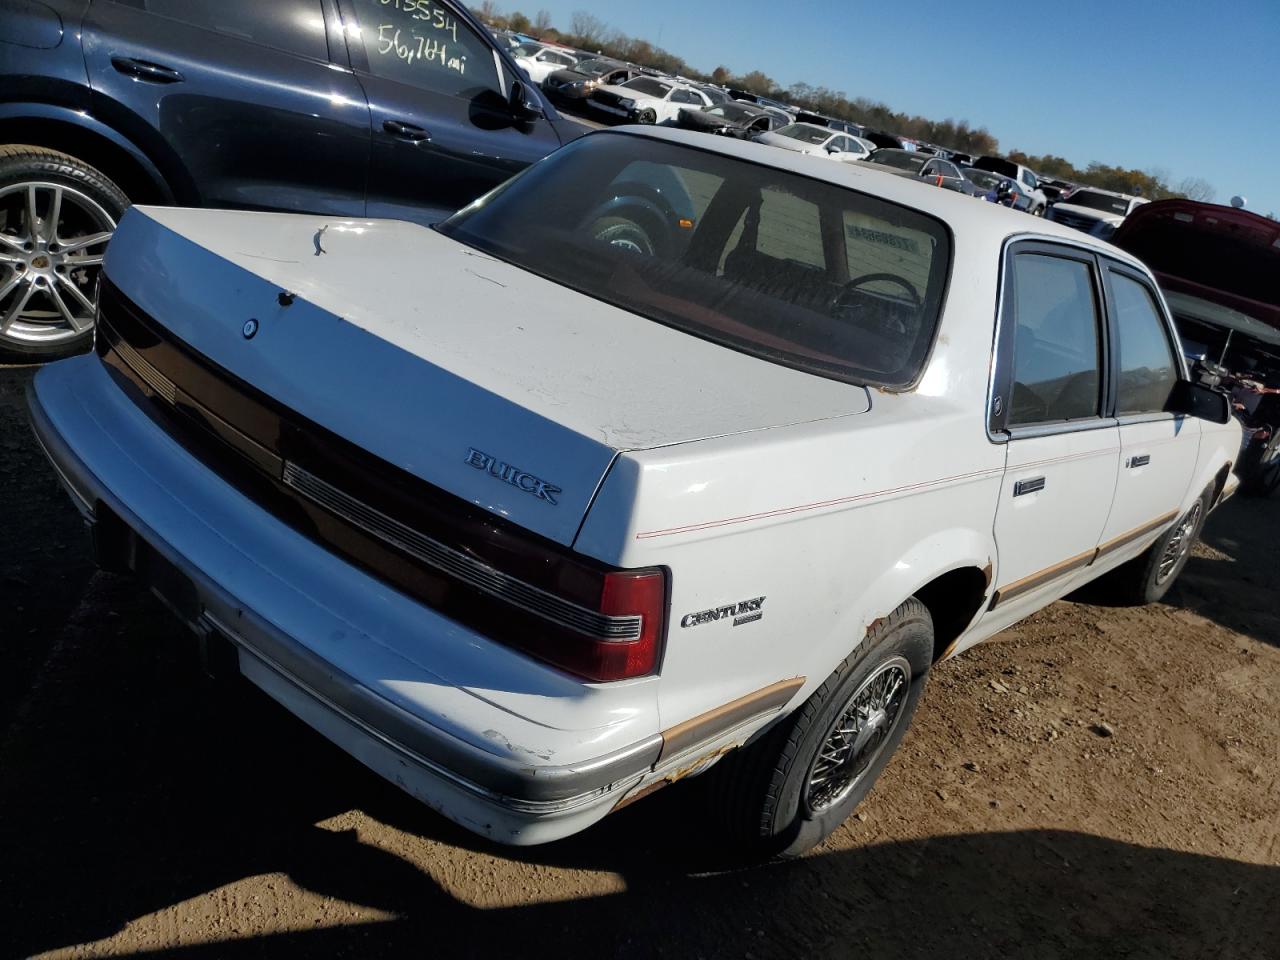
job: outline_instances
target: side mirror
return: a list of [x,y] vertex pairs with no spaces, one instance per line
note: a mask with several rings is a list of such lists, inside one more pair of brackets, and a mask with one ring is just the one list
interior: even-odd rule
[[513,116],[517,121],[528,122],[543,118],[544,114],[541,104],[530,93],[524,83],[517,80],[512,83],[510,98],[510,108]]
[[828,154],[832,156],[836,156],[841,155],[843,151],[839,147],[833,146],[828,146],[826,149]]
[[1229,423],[1232,417],[1231,401],[1226,394],[1201,383],[1179,380],[1171,392],[1166,408],[1168,412],[1190,416],[1221,424]]

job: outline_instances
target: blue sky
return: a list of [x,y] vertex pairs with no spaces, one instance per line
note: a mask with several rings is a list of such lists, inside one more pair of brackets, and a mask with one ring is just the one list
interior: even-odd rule
[[784,85],[802,81],[885,102],[894,109],[938,119],[949,117],[987,128],[1005,148],[1062,155],[1080,167],[1091,161],[1164,171],[1171,182],[1197,175],[1213,185],[1218,203],[1243,193],[1251,211],[1280,214],[1280,0],[1087,0],[1015,4],[886,2],[767,3],[762,0],[648,0],[642,3],[609,4],[587,0],[497,0],[503,12],[549,10],[555,24],[567,27],[575,10],[585,10],[626,33],[647,38],[707,72],[721,62],[737,73],[759,68]]

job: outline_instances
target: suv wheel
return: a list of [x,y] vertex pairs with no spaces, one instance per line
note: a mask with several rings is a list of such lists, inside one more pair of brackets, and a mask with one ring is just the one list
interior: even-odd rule
[[99,171],[68,155],[34,146],[0,146],[0,357],[19,362],[38,362],[60,358],[86,349],[91,342],[97,284],[107,243],[129,202],[124,193]]
[[711,772],[714,812],[732,834],[735,849],[755,859],[773,856],[794,857],[824,840],[848,818],[882,772],[906,731],[922,693],[933,650],[933,627],[929,611],[913,597],[869,629],[864,640],[801,706],[754,741],[727,757]]

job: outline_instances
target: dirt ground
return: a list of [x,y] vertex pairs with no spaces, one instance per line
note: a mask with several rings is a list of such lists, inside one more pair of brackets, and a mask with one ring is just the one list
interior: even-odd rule
[[825,846],[800,861],[751,869],[720,869],[705,843],[698,783],[681,784],[616,814],[583,835],[549,846],[514,851],[489,845],[420,807],[243,684],[209,682],[195,666],[193,646],[166,612],[127,581],[91,571],[84,532],[26,431],[21,392],[31,370],[0,371],[0,956],[112,956],[156,952],[189,957],[390,956],[799,957],[1280,958],[1280,614],[1280,502],[1234,501],[1215,514],[1181,582],[1163,604],[1135,611],[1066,600],[934,672],[913,730],[868,801]]

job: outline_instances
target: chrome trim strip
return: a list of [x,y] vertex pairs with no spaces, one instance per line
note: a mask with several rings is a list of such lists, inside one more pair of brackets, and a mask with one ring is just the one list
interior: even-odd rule
[[1007,440],[1029,439],[1071,433],[1078,433],[1116,427],[1117,421],[1113,418],[1090,417],[1078,420],[1008,427]]
[[177,389],[175,384],[162,374],[146,360],[123,338],[117,336],[111,339],[111,348],[117,352],[128,366],[143,379],[152,390],[172,405],[177,405]]
[[1157,533],[1162,527],[1166,527],[1177,518],[1178,514],[1176,510],[1167,513],[1115,537],[1099,546],[1097,552],[1098,558],[1108,554],[1148,535]]
[[1003,586],[995,591],[988,609],[993,610],[1002,604],[1028,592],[1039,588],[1091,564],[1097,556],[1097,548],[1095,547]]
[[656,765],[661,766],[676,758],[681,758],[710,742],[762,716],[779,711],[804,684],[806,678],[802,676],[779,681],[675,725],[662,732],[663,746]]
[[[514,797],[497,792],[464,777],[418,753],[369,724],[287,671],[284,667],[250,644],[217,616],[206,610],[202,616],[202,620],[268,669],[365,734],[417,765],[475,795],[513,811],[543,816],[572,810],[615,791],[628,789],[643,777],[645,770],[634,773],[622,780],[606,784],[589,791],[563,798],[547,800],[533,800]],[[653,745],[647,742],[635,745],[632,752],[638,753]],[[611,756],[600,760],[611,761],[617,759]]]
[[470,791],[514,811],[552,815],[628,789],[651,771],[664,743],[658,732],[608,753],[568,764],[540,766],[489,754],[387,700],[293,638],[283,633],[224,589],[174,547],[148,527],[132,510],[101,483],[91,469],[72,451],[48,415],[36,389],[38,377],[27,385],[27,397],[33,428],[61,475],[95,502],[101,501],[149,546],[193,581],[202,611],[195,628],[216,629],[301,692],[314,696],[320,706],[330,708],[402,755]]
[[304,495],[335,515],[417,559],[444,572],[485,593],[591,637],[617,642],[636,641],[642,634],[643,616],[612,617],[574,604],[532,585],[507,575],[429,537],[370,506],[292,462],[285,461],[282,479],[284,484]]

